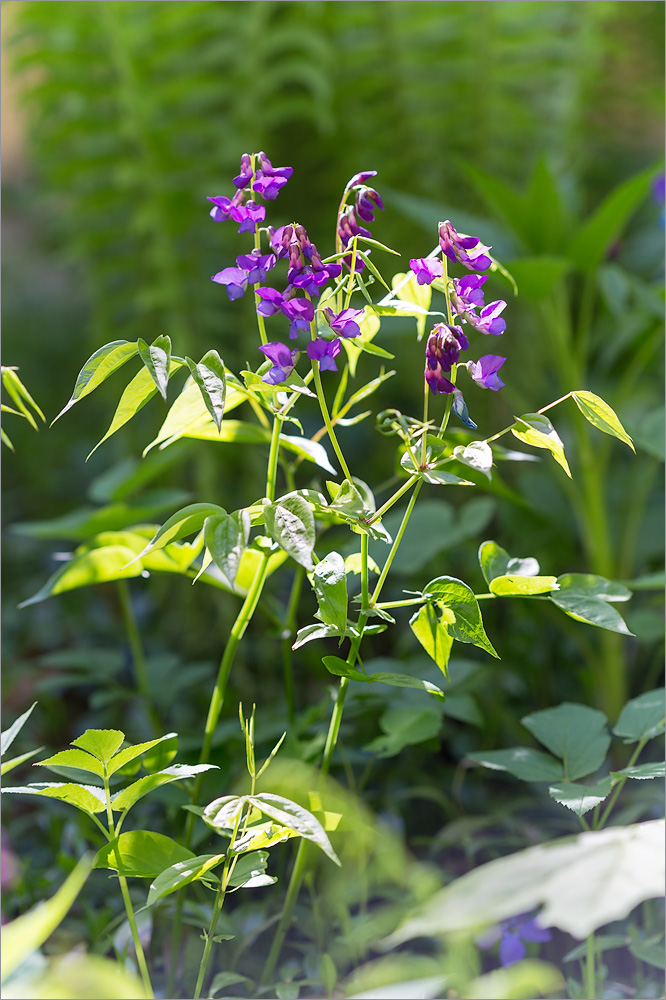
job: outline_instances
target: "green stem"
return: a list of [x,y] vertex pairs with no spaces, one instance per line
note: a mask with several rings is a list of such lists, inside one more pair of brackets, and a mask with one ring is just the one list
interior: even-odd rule
[[266,483],[266,495],[270,501],[275,500],[277,476],[277,468],[279,453],[279,441],[282,422],[275,414],[272,429]]
[[[605,809],[594,829],[599,829],[603,828],[627,780],[626,776],[623,776],[616,785]],[[642,739],[636,746],[626,767],[632,767],[635,763],[643,749],[648,741],[647,739]]]
[[413,510],[421,488],[424,482],[420,480],[415,487],[404,515],[402,522],[380,575],[371,599],[371,604],[374,605],[380,594],[386,579],[392,563],[405,531]]
[[292,641],[295,624],[296,613],[301,593],[305,572],[304,567],[298,566],[295,572],[289,599],[283,623],[284,636],[283,641],[283,659],[285,694],[287,703],[289,724],[293,724],[295,719],[294,681],[293,674]]
[[399,490],[394,493],[384,505],[369,518],[366,523],[371,524],[380,519],[414,484],[418,482],[420,477],[414,474]]
[[131,598],[130,588],[127,580],[123,579],[117,581],[117,589],[128,642],[130,649],[135,672],[138,692],[145,701],[152,723],[157,735],[161,732],[161,721],[152,703],[145,653],[140,631],[134,613]]
[[585,979],[586,991],[586,996],[591,1000],[596,1000],[597,993],[596,992],[595,943],[595,935],[593,933],[588,936],[586,943]]
[[427,438],[427,429],[428,413],[430,390],[428,382],[424,380],[423,416],[423,432],[421,450],[421,468],[425,468],[426,462]]
[[321,380],[319,362],[313,359],[311,363],[314,376],[314,381],[322,415],[327,431],[329,439],[332,445],[346,479],[352,482],[352,477],[343,454],[339,445],[331,420],[326,401]]
[[349,307],[354,288],[354,278],[356,269],[357,251],[357,238],[353,237],[352,242],[353,246],[352,251],[352,257],[344,306],[344,310]]
[[225,893],[221,882],[216,898],[210,925],[209,929],[206,935],[206,941],[193,996],[195,1000],[199,1000],[208,966],[211,952],[214,934],[225,897]]

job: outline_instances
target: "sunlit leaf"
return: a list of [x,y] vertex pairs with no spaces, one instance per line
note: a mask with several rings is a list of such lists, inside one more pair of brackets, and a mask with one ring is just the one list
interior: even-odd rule
[[224,364],[217,351],[209,350],[197,365],[189,357],[186,360],[192,376],[200,391],[205,405],[219,431],[225,408],[227,384]]
[[496,597],[523,596],[533,596],[548,593],[558,589],[557,578],[553,576],[539,576],[505,575],[494,577],[490,582],[489,589]]
[[615,412],[603,399],[588,391],[581,390],[570,393],[584,417],[594,426],[605,433],[617,438],[625,443],[635,452],[632,440],[625,430]]
[[141,338],[137,341],[140,356],[145,366],[161,395],[166,401],[167,387],[169,378],[171,357],[171,342],[169,337],[165,335],[159,335],[150,346]]
[[516,418],[516,423],[511,430],[513,435],[525,443],[534,447],[546,449],[550,451],[555,459],[571,479],[571,473],[565,456],[563,443],[549,419],[544,415],[536,413],[529,413]]
[[557,802],[581,816],[590,811],[606,799],[612,789],[613,779],[609,776],[592,785],[582,785],[574,783],[565,782],[549,787],[549,795]]
[[348,600],[345,563],[342,556],[335,552],[331,552],[315,566],[312,578],[312,585],[317,599],[319,610],[319,616],[325,624],[336,626],[342,631],[346,628]]
[[138,830],[122,833],[100,849],[94,858],[93,867],[111,869],[126,877],[147,877],[154,878],[167,868],[178,862],[186,861],[194,857],[194,853],[183,847],[167,836],[150,831]]
[[453,613],[455,619],[451,622],[447,621],[447,630],[450,637],[464,643],[471,643],[483,649],[494,657],[498,655],[487,636],[484,629],[481,614],[477,600],[471,589],[461,581],[451,577],[443,576],[430,581],[423,591],[423,597],[434,597],[438,605]]
[[136,342],[118,340],[99,348],[87,361],[77,377],[73,392],[69,401],[56,417],[53,422],[58,419],[74,405],[77,401],[90,393],[107,378],[138,353],[138,346]]
[[284,551],[307,570],[313,570],[312,554],[315,542],[315,524],[313,512],[306,500],[296,495],[287,495],[274,503],[266,504],[264,513],[266,528],[273,540],[277,542]]
[[455,616],[453,612],[436,606],[429,602],[421,608],[410,620],[409,624],[417,639],[447,677],[448,673],[447,666],[453,640],[448,628],[455,622]]

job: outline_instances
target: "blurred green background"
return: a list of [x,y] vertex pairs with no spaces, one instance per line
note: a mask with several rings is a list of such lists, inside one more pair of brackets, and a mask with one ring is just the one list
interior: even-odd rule
[[[521,295],[514,300],[507,284],[492,277],[489,298],[507,297],[506,392],[475,396],[473,414],[484,434],[506,424],[509,415],[535,409],[574,387],[602,393],[637,438],[639,455],[581,433],[572,412],[555,417],[579,483],[570,489],[557,467],[511,468],[502,478],[524,500],[452,497],[449,514],[467,518],[465,531],[453,526],[431,559],[422,551],[403,572],[394,589],[445,571],[479,584],[476,550],[482,538],[494,537],[515,555],[537,555],[545,573],[590,569],[627,580],[647,575],[661,566],[660,422],[663,208],[651,197],[649,180],[618,216],[618,231],[592,268],[557,264],[574,231],[616,186],[658,164],[663,145],[663,3],[654,2],[390,2],[23,2],[3,3],[3,104],[4,364],[14,364],[50,420],[63,407],[84,359],[107,341],[171,334],[176,352],[198,357],[214,346],[233,370],[257,359],[249,302],[231,303],[209,277],[243,251],[234,229],[210,222],[206,194],[229,194],[241,152],[264,149],[275,164],[294,166],[294,178],[269,210],[274,225],[298,218],[324,253],[332,251],[339,194],[352,173],[372,168],[387,209],[373,226],[373,236],[402,250],[400,269],[435,246],[437,219],[446,218],[492,245],[498,258],[516,266]],[[22,533],[17,524],[55,518],[112,496],[107,469],[121,482],[161,424],[165,413],[156,399],[85,464],[84,458],[106,430],[121,388],[114,379],[50,429],[11,425],[16,454],[4,453],[6,706],[12,717],[38,696],[42,713],[38,740],[59,746],[101,711],[112,726],[133,708],[118,596],[113,584],[74,593],[18,611],[16,604],[36,592],[55,567],[54,550],[71,551],[77,539],[45,528]],[[503,642],[503,666],[489,674],[485,731],[489,746],[515,724],[515,703],[535,708],[568,697],[602,703],[605,665],[613,659],[619,685],[608,710],[657,681],[663,627],[652,589],[638,592],[628,612],[638,639],[629,641],[523,610],[488,608],[488,630]],[[226,629],[236,613],[235,600],[171,577],[130,585],[156,679],[174,676],[187,663],[190,674],[187,704],[163,703],[166,725],[198,726]],[[263,456],[229,447],[222,458],[204,442],[188,442],[162,453],[149,487],[172,491],[153,501],[155,522],[191,497],[236,506],[257,499]],[[411,324],[391,321],[384,340],[400,374],[377,395],[378,404],[418,413],[423,361]],[[368,423],[343,437],[351,462],[373,485],[391,477],[393,441],[378,438]],[[272,665],[278,633],[250,631],[236,681],[253,695],[257,678],[281,690]],[[298,673],[301,709],[323,689],[316,655],[309,650]],[[497,181],[525,196],[529,225],[521,227]],[[409,632],[375,653],[413,651]],[[569,329],[569,348],[558,346],[549,324]],[[459,752],[480,736],[453,729]],[[546,282],[535,280],[534,262],[542,258]],[[276,584],[275,600],[284,599],[289,587]]]

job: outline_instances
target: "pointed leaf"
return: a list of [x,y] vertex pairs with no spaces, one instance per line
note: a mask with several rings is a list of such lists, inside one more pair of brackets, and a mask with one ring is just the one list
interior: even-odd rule
[[79,737],[72,741],[72,745],[86,751],[96,757],[101,761],[107,763],[119,749],[125,739],[125,734],[118,730],[107,730],[98,729],[94,730],[87,730]]
[[[208,427],[211,432],[211,439],[217,440],[216,430],[210,424],[211,417],[203,398],[203,394],[194,379],[189,375],[181,391],[172,404],[156,437],[144,450],[144,455],[158,445],[166,447],[187,435],[189,431],[204,426]],[[247,393],[235,385],[230,374],[225,371],[225,377],[227,389],[223,412],[228,413],[247,399]]]
[[332,465],[325,447],[320,443],[305,437],[294,436],[292,435],[280,434],[280,445],[284,447],[305,459],[312,462],[326,471],[337,476],[337,469]]
[[454,448],[453,454],[458,461],[485,475],[489,481],[491,478],[491,470],[493,463],[493,453],[491,447],[484,441],[473,441],[464,446],[458,446]]
[[315,542],[315,524],[313,512],[306,500],[296,495],[285,497],[274,503],[266,504],[264,512],[266,529],[275,542],[290,556],[308,571],[313,569],[312,554]]
[[3,760],[0,766],[0,775],[4,776],[18,766],[37,754],[43,751],[44,747],[40,747],[24,753],[13,758]]
[[56,765],[68,768],[74,768],[94,774],[100,777],[104,777],[105,771],[103,763],[89,753],[76,749],[70,749],[58,753],[48,758],[33,765],[34,766],[47,766]]
[[239,857],[233,869],[233,873],[228,883],[230,887],[257,887],[261,885],[271,884],[278,880],[264,874],[266,869],[269,853],[265,850],[256,850]]
[[90,393],[107,378],[138,353],[138,344],[122,340],[118,340],[101,347],[90,357],[81,370],[77,378],[71,398],[53,421],[57,420],[74,405],[77,401]]
[[57,799],[73,806],[90,815],[104,811],[106,807],[106,803],[103,789],[95,786],[87,786],[71,783],[31,783],[26,786],[7,787],[2,789],[2,793],[11,793],[32,794]]
[[169,733],[156,739],[127,747],[122,749],[115,754],[111,760],[107,772],[109,777],[130,762],[159,744],[166,740],[170,740],[178,735],[175,733]]
[[531,596],[548,593],[557,590],[558,586],[557,578],[550,576],[537,576],[506,575],[496,577],[490,582],[489,589],[497,597],[518,596]]
[[603,713],[584,705],[569,703],[564,703],[556,707],[537,712],[524,717],[521,722],[547,749],[563,760],[565,779],[573,781],[597,770],[603,762],[610,743],[610,735],[607,729],[607,719]]
[[195,856],[187,860],[179,861],[161,872],[150,885],[146,906],[150,906],[162,898],[200,878],[212,869],[223,863],[225,859],[225,854]]
[[622,710],[617,723],[613,730],[614,734],[624,738],[625,742],[637,742],[654,738],[664,731],[664,718],[665,714],[664,705],[665,691],[663,687],[645,693],[629,701]]
[[323,827],[314,815],[302,806],[280,795],[264,792],[248,797],[248,801],[254,805],[264,814],[285,826],[295,830],[303,837],[316,843],[335,864],[340,865],[340,861],[332,847]]
[[613,780],[609,775],[593,785],[583,785],[565,782],[549,787],[549,796],[559,803],[575,812],[579,817],[593,809],[607,798],[612,789]]
[[617,438],[627,444],[634,452],[635,450],[632,439],[625,430],[615,412],[603,399],[588,391],[573,391],[571,394],[582,414],[591,424],[603,432]]
[[207,518],[211,515],[221,514],[226,515],[226,511],[220,505],[209,503],[194,503],[186,506],[172,515],[160,528],[138,558],[150,551],[161,548],[174,541],[178,540],[201,530]]
[[94,858],[93,867],[111,869],[126,877],[148,877],[153,878],[176,863],[192,859],[194,854],[169,837],[149,831],[138,830],[122,833],[100,849]]
[[512,429],[512,434],[525,443],[534,447],[546,449],[550,451],[555,459],[570,479],[571,473],[565,456],[563,443],[549,419],[542,414],[534,413],[529,413],[516,418],[517,423]]
[[233,587],[243,553],[248,545],[251,524],[248,510],[242,509],[231,514],[218,514],[207,517],[204,526],[204,543],[216,565],[228,582],[230,587]]
[[316,595],[319,608],[319,616],[325,624],[335,626],[342,631],[346,628],[348,601],[345,564],[341,555],[336,552],[331,552],[315,566],[312,579],[312,585]]
[[25,723],[31,714],[37,702],[35,701],[29,709],[15,720],[10,727],[2,732],[0,739],[0,753],[4,756]]
[[631,766],[618,771],[611,772],[614,778],[626,777],[633,779],[642,780],[656,778],[664,778],[666,775],[666,766],[663,760],[644,764]]
[[227,388],[227,384],[224,364],[217,351],[209,350],[197,365],[190,358],[186,359],[193,379],[199,388],[205,405],[219,431],[225,407]]
[[166,397],[170,366],[171,354],[171,339],[165,335],[159,335],[150,346],[141,338],[137,341],[140,356],[147,370],[150,374],[159,392],[166,401]]
[[453,613],[454,621],[447,624],[448,634],[454,639],[466,643],[471,643],[483,649],[495,657],[499,657],[484,630],[481,613],[475,596],[471,589],[461,581],[447,576],[442,576],[431,581],[423,590],[423,597],[434,596],[437,603]]
[[490,585],[493,579],[506,574],[509,560],[509,556],[508,552],[491,539],[482,543],[479,548],[478,555],[479,562],[482,572],[487,584]]
[[298,630],[296,641],[292,644],[292,649],[295,650],[309,642],[320,638],[339,637],[341,633],[337,626],[312,624]]
[[559,593],[550,596],[550,600],[570,617],[579,621],[625,635],[634,635],[628,628],[624,620],[615,608],[602,599],[593,598],[578,594],[578,593],[565,593],[561,595]]
[[558,598],[566,595],[570,596],[575,595],[608,602],[623,602],[629,600],[632,595],[632,591],[623,585],[595,574],[567,573],[558,577],[557,581],[559,585]]
[[129,809],[143,797],[156,788],[176,780],[186,779],[207,770],[216,768],[216,765],[193,765],[175,764],[159,772],[147,775],[141,778],[112,797],[113,811],[124,811]]
[[521,780],[532,782],[550,782],[560,780],[563,776],[562,764],[553,757],[538,750],[525,747],[515,747],[510,749],[491,751],[481,751],[467,754],[468,758],[477,763],[492,770],[506,771]]
[[453,641],[448,629],[455,622],[455,614],[447,609],[442,609],[429,602],[421,608],[410,620],[409,624],[416,637],[426,651],[437,664],[448,679],[448,661]]

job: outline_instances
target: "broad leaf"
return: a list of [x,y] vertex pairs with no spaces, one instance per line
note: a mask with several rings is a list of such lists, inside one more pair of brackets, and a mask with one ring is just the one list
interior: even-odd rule
[[268,857],[268,851],[260,851],[256,850],[245,854],[237,860],[228,884],[233,888],[238,888],[242,887],[251,888],[274,883],[278,879],[265,875]]
[[461,581],[447,576],[442,576],[431,581],[423,590],[423,597],[434,597],[437,603],[453,613],[455,621],[447,623],[447,631],[452,638],[464,643],[472,643],[494,656],[499,657],[484,630],[481,613],[475,596],[471,589]]
[[295,830],[303,837],[316,843],[335,864],[340,865],[340,861],[332,847],[323,827],[314,815],[306,809],[295,802],[277,794],[265,792],[248,797],[248,801],[259,809],[263,814],[288,827]]
[[380,718],[380,725],[384,733],[363,747],[363,751],[372,753],[382,758],[387,758],[398,754],[407,746],[414,745],[436,738],[442,726],[442,706],[430,702],[426,705],[416,708],[410,705],[396,705],[388,709]]
[[189,357],[186,360],[192,376],[200,391],[205,405],[219,432],[225,407],[227,388],[226,374],[224,364],[217,351],[209,350],[197,365]]
[[151,884],[145,906],[151,906],[160,899],[201,878],[207,873],[224,862],[225,854],[195,856],[187,860],[179,861],[160,873]]
[[94,774],[100,777],[104,777],[105,772],[105,768],[103,763],[91,754],[78,749],[70,749],[58,753],[42,761],[38,762],[32,766],[47,766],[56,765],[57,767],[74,768]]
[[176,780],[186,779],[207,770],[216,768],[216,766],[208,764],[193,765],[175,764],[159,772],[147,775],[139,779],[112,797],[112,806],[114,811],[125,811],[130,809],[137,801],[156,788]]
[[659,762],[646,763],[625,768],[619,771],[613,771],[612,774],[614,778],[624,777],[633,779],[642,780],[657,778],[664,778],[666,773],[666,767],[664,761],[657,761]]
[[549,787],[549,796],[565,807],[570,809],[580,816],[590,811],[606,799],[610,793],[614,782],[610,775],[593,785],[589,786],[565,782]]
[[247,510],[242,509],[231,514],[222,513],[207,517],[204,526],[204,543],[215,564],[228,582],[230,587],[234,585],[242,557],[249,541],[250,527],[250,516]]
[[538,595],[558,590],[557,578],[553,576],[504,575],[495,577],[489,584],[490,591],[497,597],[503,597],[516,596],[521,597]]
[[[156,437],[144,450],[144,456],[153,448],[157,446],[167,447],[198,428],[205,427],[209,428],[211,439],[216,440],[218,433],[211,423],[211,416],[206,406],[199,387],[190,375],[183,388],[172,404]],[[225,371],[227,389],[224,408],[224,412],[228,413],[247,399],[247,393],[232,381],[232,377]],[[263,428],[257,427],[258,432],[263,432]],[[247,423],[247,427],[254,426]],[[270,431],[267,436],[270,440]]]
[[603,432],[621,440],[635,451],[632,439],[625,430],[615,412],[603,399],[588,391],[581,390],[570,393],[584,417],[594,426]]
[[561,764],[551,756],[538,750],[524,747],[516,747],[502,750],[468,753],[467,757],[473,761],[491,770],[506,771],[521,780],[532,782],[551,782],[560,780],[564,776]]
[[320,443],[304,437],[280,434],[280,445],[293,452],[297,455],[315,464],[319,467],[332,474],[337,476],[337,471],[330,461],[328,454],[324,446]]
[[331,552],[315,566],[312,578],[312,585],[316,595],[319,608],[318,616],[325,624],[335,626],[342,631],[346,628],[348,601],[345,564],[342,556],[336,552]]
[[556,578],[559,585],[558,599],[565,595],[578,595],[608,602],[623,602],[629,600],[633,592],[623,585],[594,574],[568,573]]
[[312,554],[315,542],[315,524],[313,512],[306,500],[296,495],[289,495],[273,503],[266,504],[264,511],[266,529],[275,542],[290,556],[308,571],[313,569]]
[[537,448],[547,449],[552,453],[554,458],[563,469],[570,479],[571,473],[565,456],[563,443],[549,419],[544,415],[536,413],[529,413],[516,418],[517,423],[512,427],[512,434],[520,440],[527,444]]
[[454,447],[453,454],[458,461],[485,475],[489,481],[491,478],[491,470],[493,463],[493,453],[491,447],[484,441],[472,441],[468,445]]
[[108,730],[96,729],[94,730],[87,730],[79,737],[72,741],[72,745],[88,752],[103,762],[108,763],[117,752],[125,739],[125,734],[118,730]]
[[33,794],[57,799],[73,806],[90,815],[105,811],[106,803],[103,789],[95,786],[85,786],[72,783],[32,783],[26,786],[4,787],[1,792],[8,793]]
[[130,762],[164,741],[172,739],[178,735],[175,733],[169,733],[156,739],[139,744],[133,745],[120,750],[114,755],[109,764],[108,771],[109,776],[113,774]]
[[624,620],[615,608],[610,605],[607,600],[589,597],[577,593],[566,592],[562,594],[558,593],[550,596],[550,600],[558,607],[573,619],[615,632],[627,635],[633,635],[628,628]]
[[122,833],[100,849],[94,858],[93,867],[111,869],[126,877],[156,877],[164,870],[177,863],[192,859],[194,854],[169,837],[150,831],[139,830]]
[[488,585],[496,578],[505,576],[516,577],[537,577],[540,569],[538,561],[532,557],[520,558],[513,558],[501,547],[495,541],[489,540],[480,545],[478,555],[479,563],[485,579]]
[[536,846],[482,865],[450,884],[420,907],[418,913],[386,940],[386,947],[393,947],[415,937],[430,937],[453,932],[472,931],[541,906],[538,922],[544,927],[555,926],[581,940],[598,928],[626,917],[642,900],[663,896],[664,872],[664,819],[627,826],[614,827]]
[[90,393],[107,378],[138,353],[138,344],[131,342],[119,340],[110,343],[97,350],[87,361],[78,375],[72,395],[69,401],[56,417],[53,423],[72,407],[77,401]]
[[205,503],[195,503],[186,506],[172,515],[160,528],[140,555],[140,557],[152,550],[161,548],[174,541],[178,540],[201,530],[207,517],[211,515],[226,514],[226,510],[217,504]]
[[453,612],[439,607],[429,602],[422,607],[411,618],[409,624],[416,637],[426,651],[437,664],[448,679],[448,662],[453,640],[448,628],[455,622],[455,616]]
[[537,740],[563,761],[565,780],[573,781],[597,770],[603,762],[610,743],[606,716],[601,712],[584,705],[569,703],[564,703],[556,707],[527,715],[521,721]]
[[623,738],[628,743],[651,739],[663,732],[665,712],[664,707],[665,691],[663,687],[645,693],[629,701],[622,710],[618,721],[613,730],[614,734]]
[[138,343],[139,354],[146,368],[162,397],[166,400],[168,382],[169,378],[171,358],[171,342],[169,337],[165,335],[159,335],[150,346],[140,337]]

